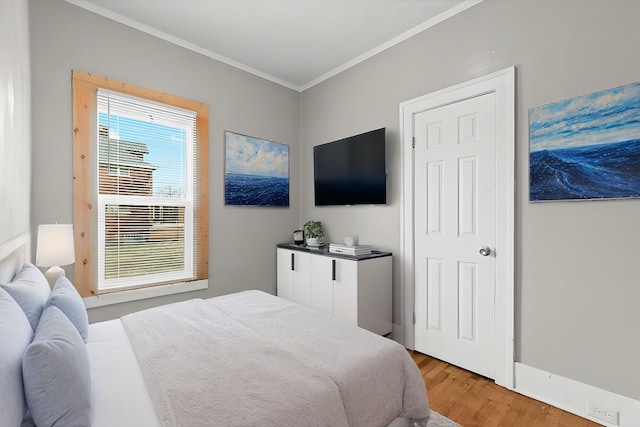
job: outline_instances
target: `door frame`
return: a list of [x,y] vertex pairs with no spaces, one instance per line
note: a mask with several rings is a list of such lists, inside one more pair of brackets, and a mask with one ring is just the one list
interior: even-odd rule
[[402,161],[401,224],[401,286],[402,336],[404,347],[414,350],[414,310],[415,305],[414,258],[414,157],[413,142],[415,114],[492,92],[496,94],[496,247],[496,284],[494,320],[495,344],[494,358],[496,383],[510,389],[514,389],[514,333],[515,257],[514,253],[515,231],[515,66],[400,103],[400,138],[402,146]]

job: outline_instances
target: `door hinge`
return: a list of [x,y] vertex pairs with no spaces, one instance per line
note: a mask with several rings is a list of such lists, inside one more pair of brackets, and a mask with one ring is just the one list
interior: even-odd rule
[[412,148],[415,149],[415,137],[416,136],[412,137]]
[[416,324],[416,314],[417,313],[413,312],[413,324]]

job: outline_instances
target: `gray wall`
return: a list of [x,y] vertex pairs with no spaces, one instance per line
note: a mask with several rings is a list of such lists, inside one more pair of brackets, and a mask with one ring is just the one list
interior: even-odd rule
[[[299,200],[298,154],[299,97],[298,93],[99,16],[60,0],[31,0],[30,6],[33,106],[33,158],[32,229],[36,230],[38,224],[55,222],[68,223],[73,222],[71,69],[76,69],[206,103],[210,109],[210,151],[209,290],[91,309],[89,314],[92,321],[112,318],[137,309],[193,297],[207,297],[248,289],[259,289],[275,294],[276,273],[275,243],[290,240],[291,232],[298,224]],[[234,131],[290,145],[290,208],[245,208],[224,206],[224,130]],[[66,267],[68,275],[72,276],[73,267]]]
[[[331,241],[348,234],[360,234],[361,241],[400,254],[401,147],[399,137],[399,103],[513,65],[517,66],[516,109],[516,338],[517,360],[527,365],[640,400],[640,370],[636,367],[640,356],[640,342],[638,336],[640,289],[635,265],[639,259],[640,227],[636,226],[640,211],[640,200],[528,203],[528,108],[634,82],[639,79],[640,57],[636,54],[640,40],[636,22],[640,12],[640,2],[628,0],[488,0],[302,93],[300,104],[301,183],[301,222],[311,219],[324,221]],[[383,126],[388,130],[389,205],[384,207],[351,207],[317,208],[313,206],[312,146]],[[400,324],[400,258],[394,257],[394,323]]]

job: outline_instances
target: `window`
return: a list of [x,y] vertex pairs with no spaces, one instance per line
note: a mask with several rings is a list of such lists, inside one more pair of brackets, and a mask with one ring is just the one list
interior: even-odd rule
[[75,282],[82,296],[97,295],[120,290],[186,282],[206,279],[208,274],[207,224],[208,218],[208,106],[204,104],[73,70],[74,159],[74,208],[76,249]]

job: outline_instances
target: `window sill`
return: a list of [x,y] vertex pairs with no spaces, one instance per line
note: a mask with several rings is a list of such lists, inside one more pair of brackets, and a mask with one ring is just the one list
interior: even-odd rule
[[199,281],[186,282],[171,284],[135,289],[112,292],[83,298],[84,305],[87,309],[133,301],[186,292],[205,289],[208,289],[208,280],[197,280]]

